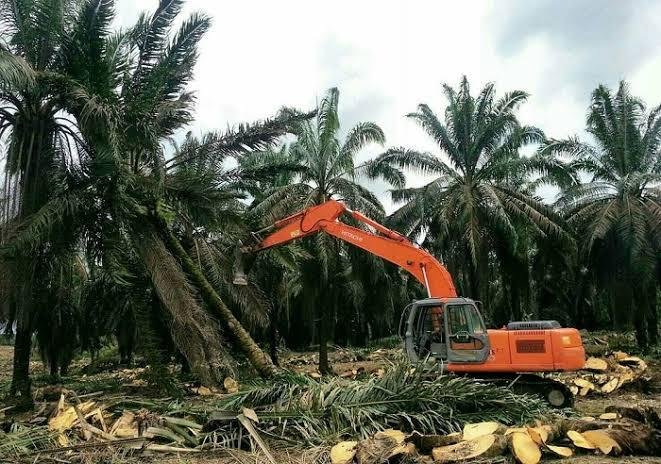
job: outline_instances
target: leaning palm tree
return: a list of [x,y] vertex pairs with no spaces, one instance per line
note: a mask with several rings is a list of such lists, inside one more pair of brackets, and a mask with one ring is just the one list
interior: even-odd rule
[[[403,175],[396,169],[386,164],[377,165],[370,161],[360,164],[355,163],[358,153],[371,143],[383,144],[385,140],[383,132],[379,126],[371,122],[361,122],[349,130],[344,141],[340,141],[339,100],[338,88],[331,88],[319,104],[316,119],[304,121],[295,127],[296,141],[285,151],[272,154],[273,159],[260,161],[267,164],[275,162],[285,166],[296,174],[295,180],[284,185],[275,185],[259,198],[250,213],[260,218],[264,225],[268,225],[292,212],[325,202],[330,199],[342,200],[351,207],[375,217],[383,216],[383,208],[375,194],[359,182],[360,177],[371,178],[382,178],[397,187],[403,186]],[[340,304],[343,284],[339,277],[342,271],[341,258],[343,246],[330,237],[320,234],[314,238],[314,246],[308,247],[311,258],[302,263],[302,297],[308,307],[317,307],[319,352],[319,368],[322,373],[330,372],[327,354],[327,346],[331,322]],[[242,160],[244,164],[250,161]]]
[[[228,153],[263,148],[285,132],[290,113],[285,112],[281,118],[263,123],[241,126],[224,134],[216,134],[214,143],[177,153],[167,160],[162,143],[192,120],[193,94],[187,90],[197,58],[197,44],[211,23],[204,14],[194,13],[181,23],[177,32],[173,33],[174,25],[184,3],[180,0],[162,0],[154,13],[142,15],[135,26],[126,33],[108,37],[103,48],[105,54],[100,58],[90,49],[87,59],[105,80],[83,74],[76,80],[86,84],[71,104],[94,151],[90,163],[91,179],[103,203],[111,212],[107,232],[125,241],[143,264],[157,295],[173,322],[173,337],[182,346],[189,345],[190,364],[203,370],[205,381],[217,382],[223,378],[218,357],[221,349],[213,330],[214,325],[197,301],[198,294],[224,327],[225,332],[246,355],[262,375],[273,374],[273,365],[226,305],[201,268],[182,243],[181,226],[201,227],[192,214],[196,200],[220,199],[215,211],[232,200],[217,184],[215,168]],[[201,193],[186,185],[192,186],[209,188]],[[202,160],[202,170],[193,168]],[[181,200],[188,195],[187,207]],[[204,209],[197,204],[197,213]]]
[[414,237],[426,234],[426,244],[441,255],[458,281],[460,290],[484,301],[486,297],[493,255],[525,266],[525,252],[518,244],[522,239],[522,227],[526,228],[538,236],[563,235],[558,219],[549,207],[522,187],[530,170],[547,171],[554,169],[553,163],[538,159],[533,161],[519,156],[519,148],[543,140],[543,133],[537,128],[520,124],[515,112],[528,96],[524,91],[514,90],[497,99],[494,84],[487,84],[477,96],[471,95],[468,80],[464,76],[457,91],[447,84],[442,87],[448,103],[442,120],[425,104],[419,104],[417,112],[408,115],[434,140],[441,152],[437,155],[401,148],[390,149],[378,158],[378,162],[403,168],[411,168],[435,178],[421,187],[392,190],[393,201],[405,203],[389,218],[395,227]]
[[644,348],[649,342],[658,343],[658,273],[661,263],[661,105],[647,113],[641,100],[631,95],[627,84],[622,81],[614,94],[602,84],[593,92],[591,105],[587,120],[587,131],[594,138],[594,144],[585,143],[576,138],[548,141],[542,152],[569,158],[574,168],[589,176],[589,181],[565,189],[556,204],[566,214],[568,223],[575,228],[587,267],[598,271],[596,278],[610,295],[612,317],[625,319],[620,322],[626,323],[629,316],[633,316],[638,342]]
[[[132,286],[142,285],[144,275],[170,321],[173,338],[203,380],[209,383],[222,381],[224,372],[223,348],[215,319],[204,310],[208,308],[222,324],[224,332],[243,351],[262,375],[274,373],[273,365],[225,303],[199,264],[182,243],[181,225],[193,224],[196,228],[202,226],[191,214],[194,202],[200,199],[219,198],[232,202],[214,182],[214,167],[225,155],[264,148],[286,132],[290,121],[299,117],[285,110],[280,117],[261,123],[240,126],[216,137],[212,150],[200,149],[178,153],[166,160],[163,143],[192,119],[193,94],[187,90],[197,56],[197,44],[211,22],[206,16],[195,13],[181,23],[177,32],[173,33],[174,24],[182,8],[182,1],[162,0],[154,13],[142,15],[135,26],[124,33],[110,34],[106,27],[100,27],[91,19],[112,16],[112,1],[90,0],[84,3],[91,17],[84,24],[85,36],[96,37],[91,47],[87,40],[74,41],[70,46],[76,51],[75,58],[65,62],[69,78],[62,83],[74,89],[65,100],[68,110],[75,116],[85,141],[85,151],[80,153],[77,166],[66,174],[57,195],[40,208],[14,235],[13,249],[36,248],[65,222],[72,221],[91,243],[85,247],[96,250],[95,263],[100,263],[115,283]],[[191,185],[209,187],[206,192],[185,191],[178,181],[186,167],[205,157],[208,169],[199,173],[189,169],[187,177]],[[190,195],[187,208],[182,202],[184,195]]]

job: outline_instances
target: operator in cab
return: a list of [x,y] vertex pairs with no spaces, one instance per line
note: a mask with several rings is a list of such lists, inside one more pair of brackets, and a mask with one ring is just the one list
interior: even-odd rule
[[441,306],[435,306],[431,308],[432,335],[432,341],[439,343],[444,343],[444,335],[443,310]]

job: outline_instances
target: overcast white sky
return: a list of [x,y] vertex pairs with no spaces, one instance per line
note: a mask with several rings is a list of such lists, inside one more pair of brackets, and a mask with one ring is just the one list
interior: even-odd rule
[[[630,2],[618,0],[379,1],[373,0],[334,1],[298,0],[187,0],[186,13],[199,9],[213,17],[213,27],[201,44],[195,83],[199,100],[195,130],[221,129],[240,122],[260,119],[274,114],[282,105],[310,109],[329,86],[340,88],[341,121],[345,129],[360,121],[373,120],[385,130],[388,146],[404,146],[433,151],[434,147],[418,127],[403,116],[424,101],[440,113],[442,109],[441,82],[457,85],[462,74],[466,74],[476,93],[485,82],[494,81],[499,92],[521,88],[532,95],[520,112],[520,121],[540,127],[551,137],[559,138],[582,132],[591,91],[601,82],[614,88],[622,78],[631,82],[633,93],[643,98],[650,106],[661,103],[661,1],[641,0]],[[154,10],[158,0],[119,0],[117,22],[125,27],[133,23],[141,10]],[[380,149],[375,146],[366,156],[379,154]]]

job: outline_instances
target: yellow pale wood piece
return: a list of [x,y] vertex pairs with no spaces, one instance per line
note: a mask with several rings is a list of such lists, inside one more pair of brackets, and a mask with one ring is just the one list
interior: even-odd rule
[[527,434],[533,439],[533,441],[539,445],[545,444],[549,440],[549,436],[551,432],[551,426],[539,426],[537,427],[528,427],[526,430]]
[[391,459],[394,457],[402,455],[403,456],[409,456],[414,454],[416,450],[415,444],[411,443],[401,443],[394,447],[388,454],[387,459]]
[[513,433],[519,432],[522,433],[526,433],[528,432],[527,427],[512,427],[514,428],[509,428],[505,431],[504,435],[507,436]]
[[[78,420],[78,416],[73,406],[72,406],[60,411],[48,421],[48,425],[51,430],[55,430],[62,431],[70,429]],[[94,409],[95,405],[94,401],[88,401],[80,404],[78,407],[81,413],[84,415],[88,413]]]
[[353,441],[344,441],[337,444],[331,448],[330,454],[331,464],[350,464],[353,460],[356,453],[356,447],[359,442]]
[[614,420],[618,419],[618,414],[616,413],[610,412],[612,413],[604,413],[599,416],[599,419],[604,420]]
[[617,361],[620,361],[625,359],[629,357],[629,354],[626,353],[621,351],[614,351],[612,354],[613,358]]
[[630,356],[618,361],[624,364],[636,364],[639,370],[645,370],[647,369],[647,365],[645,361],[638,357],[634,356]]
[[66,435],[62,434],[64,433],[59,433],[56,437],[56,441],[59,446],[62,447],[66,447],[70,446],[70,442]]
[[599,449],[602,453],[606,455],[613,454],[619,454],[622,450],[619,444],[604,431],[600,430],[590,430],[582,433],[583,437]]
[[574,384],[580,388],[589,387],[590,387],[594,388],[594,384],[588,380],[584,379],[585,378],[578,377],[573,380]]
[[503,436],[492,434],[488,434],[455,444],[441,447],[433,448],[432,453],[432,457],[436,463],[444,463],[462,461],[480,457],[488,458],[502,454],[506,446],[506,441]]
[[463,431],[463,440],[471,440],[480,436],[504,432],[505,428],[501,423],[495,422],[479,422],[481,423],[465,424]]
[[406,437],[405,433],[401,431],[393,429],[388,429],[378,432],[373,437],[377,439],[389,438],[395,441],[396,444],[401,445],[404,441]]
[[589,357],[586,361],[583,368],[584,369],[596,371],[608,371],[608,363],[604,359],[593,357]]
[[593,444],[580,433],[576,431],[571,430],[567,432],[567,435],[576,447],[587,449],[596,449],[597,447]]
[[528,433],[516,432],[510,435],[510,446],[513,454],[520,464],[537,464],[541,459],[541,451],[538,445]]
[[573,451],[571,448],[562,446],[550,445],[546,445],[547,448],[551,451],[559,456],[564,457],[570,457],[573,455]]
[[200,386],[197,390],[197,394],[201,396],[209,396],[213,395],[213,393],[211,389],[205,386]]
[[227,393],[237,393],[239,389],[239,385],[237,381],[230,377],[228,377],[224,379],[223,385]]
[[625,384],[631,382],[636,379],[632,371],[630,370],[625,371],[627,372],[623,372],[619,374],[618,388]]
[[620,382],[619,378],[615,377],[613,377],[601,387],[601,392],[606,393],[610,393],[617,389],[620,383]]
[[601,385],[605,383],[610,379],[608,375],[604,373],[600,373],[602,374],[596,374],[594,375],[595,383],[599,385]]
[[580,389],[579,394],[581,396],[586,396],[590,391],[594,390],[594,389],[588,386],[587,386]]
[[78,419],[77,415],[73,407],[70,407],[60,412],[49,420],[48,425],[49,429],[54,430],[62,431],[67,430],[73,426],[73,425]]
[[129,411],[125,411],[114,423],[111,427],[109,433],[114,436],[118,438],[133,438],[138,437],[138,425],[135,419],[135,414]]

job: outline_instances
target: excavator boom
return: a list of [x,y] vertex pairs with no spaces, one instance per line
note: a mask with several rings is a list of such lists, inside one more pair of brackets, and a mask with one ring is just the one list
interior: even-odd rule
[[[451,276],[445,267],[428,252],[411,242],[405,237],[389,229],[358,212],[348,209],[344,204],[334,200],[330,200],[322,204],[314,206],[279,221],[272,226],[254,234],[258,243],[248,250],[255,252],[273,247],[320,232],[326,233],[369,252],[401,267],[414,276],[427,290],[429,297],[444,298],[457,296]],[[372,228],[374,232],[351,226],[339,221],[344,214],[348,214],[356,220]],[[260,233],[270,232],[266,237],[261,238]]]

